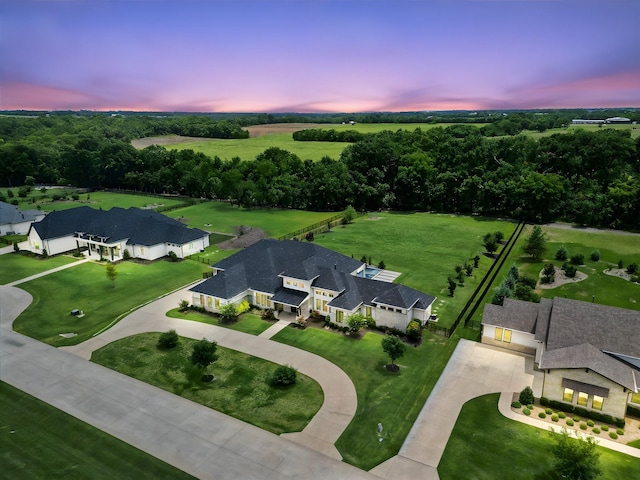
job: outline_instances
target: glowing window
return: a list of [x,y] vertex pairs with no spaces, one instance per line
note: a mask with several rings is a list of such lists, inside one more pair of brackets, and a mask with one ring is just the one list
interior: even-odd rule
[[578,395],[577,403],[578,405],[586,407],[588,402],[588,394],[584,392],[579,392]]
[[574,390],[573,392],[573,390],[569,388],[565,388],[564,390],[563,397],[563,401],[570,403],[574,402],[573,401]]
[[592,404],[592,408],[596,410],[602,410],[603,406],[604,398],[594,394]]

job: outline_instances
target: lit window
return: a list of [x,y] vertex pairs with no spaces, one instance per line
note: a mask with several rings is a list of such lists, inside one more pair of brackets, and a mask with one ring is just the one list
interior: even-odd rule
[[511,341],[512,331],[510,330],[505,329],[504,332],[503,341],[507,343],[511,343]]
[[216,308],[220,306],[220,299],[216,298],[215,300],[215,304]]
[[321,301],[320,299],[316,299],[316,310],[320,310],[321,308]]
[[574,402],[573,401],[574,390],[573,392],[573,390],[569,388],[565,388],[564,390],[563,397],[563,401],[570,403]]
[[339,310],[337,311],[336,312],[336,321],[338,322],[342,322],[344,318],[344,312]]
[[366,316],[369,316],[370,317],[372,313],[371,307],[367,306],[366,309]]
[[304,282],[303,284],[302,282],[300,285],[301,288],[304,288],[305,286]]
[[592,404],[592,408],[596,410],[602,410],[604,399],[604,398],[594,394]]
[[291,281],[290,280],[286,280],[286,284],[289,285],[291,284]]
[[586,407],[587,406],[588,398],[588,394],[583,392],[579,392],[578,395],[577,403],[578,405]]
[[210,309],[212,306],[212,301],[213,301],[212,297],[207,297],[207,304]]
[[496,327],[495,330],[494,339],[498,341],[502,341],[503,329],[499,327]]
[[636,393],[632,393],[631,400],[631,402],[636,404],[640,404],[640,392]]

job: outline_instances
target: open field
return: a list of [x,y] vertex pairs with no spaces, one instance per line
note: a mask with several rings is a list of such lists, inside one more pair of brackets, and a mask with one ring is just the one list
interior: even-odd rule
[[5,472],[4,476],[13,480],[32,479],[76,479],[85,478],[111,480],[116,479],[193,479],[190,475],[147,454],[5,383],[0,382],[0,410],[2,414],[0,425],[0,464]]
[[[492,219],[444,214],[412,213],[373,213],[357,220],[346,228],[336,227],[331,232],[316,236],[316,243],[357,259],[364,255],[371,256],[372,263],[377,264],[383,259],[388,270],[403,272],[396,282],[425,292],[437,297],[433,310],[439,317],[439,322],[445,326],[451,325],[478,284],[491,265],[492,260],[483,255],[482,237],[489,232],[502,231],[507,239],[515,229],[516,223]],[[465,277],[464,286],[458,286],[453,297],[449,296],[447,276],[456,277],[455,266],[471,260],[476,254],[481,257],[478,269],[474,269],[472,277]]]
[[61,255],[44,258],[40,256],[32,255],[24,253],[11,253],[9,254],[0,255],[0,284],[5,284],[37,274],[78,260],[77,258],[70,257]]
[[220,358],[208,367],[207,372],[215,376],[214,382],[206,383],[201,382],[202,370],[192,366],[188,358],[196,340],[181,337],[177,346],[169,351],[156,347],[160,333],[148,333],[125,338],[109,344],[94,352],[91,359],[97,363],[249,423],[276,434],[301,431],[323,404],[323,393],[319,384],[312,379],[299,373],[295,385],[288,387],[273,387],[269,382],[269,378],[278,365],[268,361],[218,346],[216,353]]
[[[548,448],[553,443],[549,432],[502,417],[497,408],[499,394],[490,394],[471,400],[463,406],[438,468],[439,477],[443,480],[456,480],[462,478],[473,480],[511,479],[516,480],[544,479],[549,477],[553,462],[553,457]],[[625,478],[634,478],[640,470],[640,459],[601,447],[597,447],[600,457],[600,465],[603,470],[602,480],[613,480]]]
[[[14,330],[54,346],[75,345],[82,342],[106,327],[127,311],[168,292],[202,278],[202,273],[209,270],[208,266],[189,260],[173,263],[162,260],[145,265],[130,261],[118,263],[116,267],[118,273],[114,287],[106,275],[104,265],[96,263],[87,263],[58,272],[21,284],[20,288],[29,292],[33,297],[33,302],[15,321],[13,325]],[[69,314],[72,309],[81,309],[85,315],[82,319]],[[77,334],[68,338],[60,336],[62,334]]]
[[544,132],[530,131],[523,131],[522,134],[535,138],[547,137],[559,133],[571,133],[578,129],[583,129],[591,132],[607,128],[621,130],[627,130],[631,131],[631,137],[636,138],[640,137],[640,126],[631,124],[605,125],[600,126],[598,125],[593,125],[583,124],[581,125],[570,125],[565,128],[557,128],[549,129]]
[[248,313],[241,315],[237,321],[232,323],[228,323],[220,322],[218,318],[212,314],[208,313],[203,313],[193,310],[182,312],[178,307],[165,313],[168,317],[185,319],[223,327],[253,335],[258,335],[273,325],[273,322],[269,322],[261,319],[258,315]]
[[[345,461],[365,470],[369,470],[397,453],[458,342],[425,332],[423,344],[416,348],[408,346],[405,355],[395,362],[401,367],[399,373],[390,373],[384,368],[389,361],[381,346],[382,335],[375,333],[367,333],[358,340],[338,333],[315,328],[299,329],[287,328],[275,335],[273,339],[317,354],[338,365],[351,378],[357,391],[358,403],[356,416],[335,444]],[[383,442],[378,442],[377,423],[383,423]]]
[[207,202],[170,211],[167,215],[174,218],[178,218],[184,221],[191,227],[199,228],[208,231],[230,234],[236,234],[233,227],[243,225],[262,229],[271,237],[278,237],[316,223],[334,216],[338,212],[314,212],[295,210],[261,209],[245,209],[227,203],[217,202]]
[[[569,283],[550,289],[536,289],[536,293],[546,298],[560,296],[589,302],[593,300],[597,303],[636,310],[640,310],[640,285],[603,273],[611,263],[616,265],[620,259],[625,266],[634,262],[640,265],[640,235],[621,232],[588,229],[541,227],[548,237],[547,250],[542,261],[534,261],[522,252],[524,242],[531,230],[530,225],[524,231],[498,275],[494,284],[482,302],[490,303],[495,288],[499,285],[506,276],[509,268],[514,264],[518,266],[521,274],[537,278],[544,265],[551,262],[559,268],[563,262],[555,259],[555,253],[563,245],[567,248],[569,256],[583,254],[585,258],[583,266],[578,266],[578,271],[588,274],[588,278],[582,281]],[[593,250],[600,250],[600,261],[595,262],[590,259],[590,255]],[[473,319],[479,322],[484,307],[482,305],[474,314]]]
[[[45,194],[38,190],[32,190],[26,198],[18,198],[17,193],[18,188],[14,188],[15,198],[20,202],[18,208],[23,210],[39,208],[46,212],[70,209],[82,206],[88,206],[98,209],[108,210],[114,207],[128,208],[132,207],[143,208],[148,207],[153,208],[183,204],[184,200],[170,197],[166,197],[107,192],[78,193],[73,189],[48,189]],[[54,194],[67,196],[70,200],[60,200],[54,201],[52,197]],[[73,194],[78,194],[78,200],[70,199]],[[7,189],[2,189],[5,194]]]

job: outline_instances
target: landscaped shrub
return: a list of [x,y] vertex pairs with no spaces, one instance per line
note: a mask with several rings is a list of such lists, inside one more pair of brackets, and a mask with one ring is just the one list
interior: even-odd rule
[[577,416],[573,416],[572,418],[574,422],[579,422],[580,420],[581,419]]
[[541,282],[546,284],[555,282],[555,268],[553,264],[549,263],[544,266],[542,273],[542,277]]
[[130,260],[131,256],[128,250],[126,248],[123,252],[123,260]]
[[598,434],[600,433],[600,429],[596,427],[592,429],[592,431],[594,434]]
[[563,261],[567,259],[568,257],[568,252],[565,246],[561,246],[556,252],[555,257],[558,260]]
[[635,417],[640,419],[640,408],[631,406],[632,405],[628,405],[626,411],[627,415]]
[[565,276],[568,278],[573,278],[575,277],[577,272],[577,268],[576,267],[566,263],[565,262],[562,266],[562,270],[565,272]]
[[542,419],[546,418],[546,414],[543,412],[539,412],[538,415],[538,417]]
[[580,265],[584,264],[584,255],[582,254],[577,254],[572,256],[571,255],[570,262],[571,264],[576,265]]
[[618,268],[621,269],[623,268],[623,262],[624,261],[620,260],[618,262]]
[[556,414],[554,414],[551,416],[551,420],[554,422],[558,422],[559,418],[560,417]]
[[519,399],[520,403],[524,404],[529,405],[534,403],[534,397],[533,392],[530,386],[526,386],[520,393],[519,395]]
[[174,348],[179,343],[179,338],[175,330],[172,329],[168,331],[161,334],[158,340],[158,347],[167,349]]
[[182,299],[179,303],[179,311],[184,312],[186,312],[189,308],[189,301]]
[[624,435],[624,430],[622,429],[617,429],[616,431],[617,435],[622,436],[620,435]]
[[609,426],[607,425],[601,425],[600,427],[602,431],[607,431],[609,430]]
[[618,438],[618,435],[614,432],[609,432],[609,437],[614,440]]
[[550,402],[548,398],[543,396],[544,397],[540,397],[540,402],[541,406],[548,407],[550,404]]
[[247,300],[244,300],[238,305],[237,310],[237,315],[240,315],[247,312],[251,309],[251,306]]
[[275,316],[273,310],[271,309],[267,309],[263,311],[262,310],[261,317],[264,320],[275,320]]
[[553,413],[552,409],[548,408],[547,409],[546,407],[545,412],[547,415],[551,415]]
[[174,262],[175,262],[179,259],[174,251],[169,251],[168,254],[169,261]]
[[277,367],[271,377],[271,383],[276,386],[287,386],[296,383],[297,373],[296,369],[288,365],[282,365]]
[[558,413],[558,417],[562,419],[566,418],[566,414],[565,413],[561,411],[561,412]]
[[588,426],[590,427],[594,427],[595,424],[594,423],[592,420],[588,420],[587,423]]
[[524,408],[522,411],[523,414],[527,416],[530,416],[531,412],[531,410],[527,408]]
[[572,426],[574,425],[574,421],[572,419],[568,418],[566,421],[566,423],[568,426]]
[[533,410],[534,406],[533,404],[529,404],[528,406],[527,404],[527,408],[530,410]]
[[591,260],[595,262],[599,261],[600,259],[600,254],[599,250],[593,250],[590,255]]
[[624,428],[626,423],[624,419],[616,418],[615,418],[613,422],[614,425],[619,428]]
[[416,342],[421,338],[422,332],[421,327],[421,323],[416,320],[412,320],[407,327],[406,334],[409,340]]
[[583,422],[581,422],[580,425],[579,424],[581,430],[586,430],[587,428],[587,424]]
[[515,401],[511,403],[511,405],[513,408],[517,408],[518,409],[522,407],[520,406],[522,406],[520,402],[516,401]]
[[632,263],[628,265],[626,271],[627,273],[632,275],[636,273],[637,271],[637,265],[636,263]]

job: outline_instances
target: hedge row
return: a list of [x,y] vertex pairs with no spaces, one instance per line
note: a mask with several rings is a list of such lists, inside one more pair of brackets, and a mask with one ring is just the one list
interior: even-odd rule
[[625,420],[620,418],[616,418],[610,415],[591,410],[571,404],[554,400],[550,400],[545,397],[540,397],[540,404],[543,406],[569,413],[574,413],[582,417],[591,419],[599,422],[612,424],[619,428],[624,428],[625,424]]

